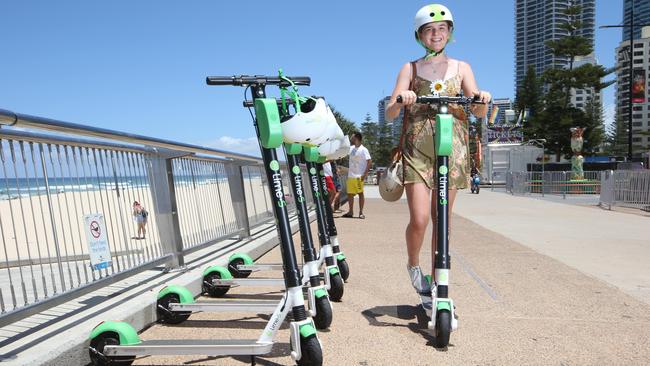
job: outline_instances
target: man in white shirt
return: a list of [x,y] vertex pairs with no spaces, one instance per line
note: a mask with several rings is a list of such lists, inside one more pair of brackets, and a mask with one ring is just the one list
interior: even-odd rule
[[350,147],[348,176],[347,181],[347,192],[348,196],[349,210],[343,217],[354,217],[354,196],[359,194],[359,218],[365,219],[363,211],[365,201],[364,194],[364,182],[372,165],[371,157],[367,148],[362,145],[362,136],[360,132],[355,132],[352,136],[351,141],[353,145]]

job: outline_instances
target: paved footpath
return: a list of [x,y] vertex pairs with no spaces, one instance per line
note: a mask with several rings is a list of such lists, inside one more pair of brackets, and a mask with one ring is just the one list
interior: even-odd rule
[[[451,296],[455,300],[461,327],[452,335],[450,348],[435,349],[426,327],[426,318],[418,306],[418,299],[409,283],[405,268],[404,229],[409,218],[405,200],[389,203],[376,199],[366,200],[366,220],[336,218],[341,244],[348,258],[351,273],[342,302],[334,304],[334,320],[330,331],[320,333],[326,365],[647,365],[650,359],[650,304],[641,300],[646,296],[634,293],[634,283],[641,283],[632,274],[647,259],[648,235],[643,240],[633,233],[614,233],[627,230],[623,223],[638,220],[633,214],[614,220],[620,214],[584,207],[579,213],[579,232],[570,232],[565,221],[575,220],[577,216],[555,217],[549,205],[561,204],[507,196],[503,194],[484,191],[478,196],[463,192],[459,196],[457,213],[453,218]],[[179,326],[154,325],[140,335],[143,339],[176,338],[256,338],[265,323],[264,319],[247,313],[222,314],[198,313]],[[139,365],[246,365],[249,358],[174,357],[144,357],[135,361]],[[258,365],[290,365],[287,326],[279,334],[273,354],[258,359]],[[602,237],[603,243],[613,237],[619,254],[609,254],[614,262],[599,261],[602,243],[593,239]],[[259,289],[265,293],[245,298],[278,298],[279,290]],[[275,263],[279,257],[279,249],[275,249],[261,260]],[[255,293],[254,289],[236,288],[229,295]],[[598,274],[611,273],[620,290]],[[428,263],[430,251],[427,247],[422,254],[422,263]],[[645,272],[638,275],[641,281],[649,273]],[[556,241],[559,236],[567,240]],[[602,270],[589,272],[589,268]]]

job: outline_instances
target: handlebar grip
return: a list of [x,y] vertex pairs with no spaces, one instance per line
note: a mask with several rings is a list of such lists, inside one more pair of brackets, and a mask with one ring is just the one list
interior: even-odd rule
[[310,77],[302,76],[299,76],[295,77],[286,77],[293,81],[295,85],[309,86],[311,82],[311,81]]
[[211,85],[238,85],[241,83],[237,83],[237,77],[233,76],[209,76],[207,77],[206,78],[206,84]]
[[401,95],[399,96],[397,96],[396,101],[397,103],[401,104],[403,100]]

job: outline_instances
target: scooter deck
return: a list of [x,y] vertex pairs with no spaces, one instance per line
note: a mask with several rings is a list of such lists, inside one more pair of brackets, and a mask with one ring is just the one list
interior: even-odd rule
[[284,286],[285,283],[283,278],[246,278],[242,279],[215,279],[212,281],[213,285],[218,286]]
[[283,265],[278,263],[273,263],[275,264],[257,264],[243,265],[239,265],[238,264],[237,269],[241,271],[256,271],[277,270],[281,270],[283,269]]
[[234,355],[258,355],[267,354],[271,352],[273,345],[271,342],[263,343],[256,340],[236,339],[228,340],[213,340],[206,339],[202,340],[155,340],[143,341],[136,345],[120,346],[122,345],[106,345],[103,352],[105,356],[132,356],[155,355],[204,355],[211,356]]
[[189,311],[194,312],[204,311],[209,312],[232,312],[237,311],[266,312],[271,313],[278,307],[278,301],[268,301],[260,300],[238,301],[206,302],[200,302],[188,304],[173,303],[169,304],[169,310],[175,312],[185,312]]

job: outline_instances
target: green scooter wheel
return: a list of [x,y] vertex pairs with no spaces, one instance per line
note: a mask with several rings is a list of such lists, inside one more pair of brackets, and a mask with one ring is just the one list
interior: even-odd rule
[[219,286],[213,284],[213,280],[217,279],[221,279],[221,274],[218,272],[212,272],[204,276],[203,283],[203,293],[207,293],[210,297],[221,297],[225,295],[229,290],[231,286]]
[[234,278],[246,278],[250,276],[252,272],[253,271],[247,270],[239,270],[238,267],[240,265],[244,265],[245,261],[241,258],[235,258],[229,262],[228,267],[229,272],[233,275]]
[[435,344],[437,348],[444,348],[448,346],[450,337],[451,329],[451,313],[447,310],[438,310],[436,316],[435,339]]
[[323,358],[321,346],[315,334],[305,338],[301,336],[300,340],[301,352],[301,356],[300,360],[297,360],[297,366],[321,366],[323,363]]
[[103,355],[105,345],[120,345],[118,333],[112,332],[105,332],[91,340],[90,344],[89,355],[93,366],[102,366],[115,365],[126,366],[130,365],[134,362],[135,358],[134,356],[126,356],[108,357]]
[[332,308],[329,300],[327,296],[323,296],[320,298],[316,298],[316,305],[315,303],[316,310],[316,314],[313,318],[314,323],[317,329],[320,330],[328,329],[332,323],[333,315]]
[[349,277],[349,266],[346,260],[344,258],[343,260],[339,260],[337,263],[339,270],[341,274],[342,279],[346,282]]
[[339,272],[335,274],[330,276],[330,289],[328,290],[329,296],[332,301],[338,302],[342,299],[344,291],[344,283]]
[[157,309],[158,321],[162,323],[173,324],[179,324],[183,322],[189,318],[191,314],[189,311],[185,312],[172,312],[170,309],[170,304],[175,303],[181,303],[180,299],[178,295],[174,293],[170,293],[157,300]]

